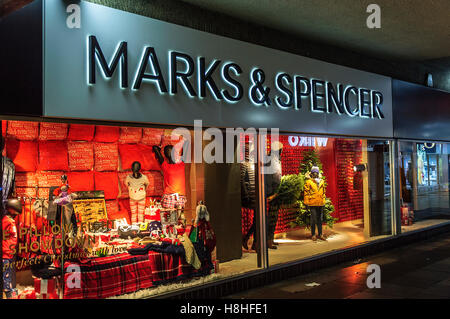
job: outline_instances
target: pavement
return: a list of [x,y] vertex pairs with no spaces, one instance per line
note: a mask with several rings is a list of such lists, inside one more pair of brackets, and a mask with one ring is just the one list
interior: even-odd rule
[[[443,299],[450,298],[450,232],[423,241],[393,249],[359,260],[331,267],[266,286],[242,292],[228,296],[226,298],[249,299],[381,299]],[[367,280],[371,273],[366,272],[369,264],[376,264],[380,266],[381,273],[380,288],[368,288]]]

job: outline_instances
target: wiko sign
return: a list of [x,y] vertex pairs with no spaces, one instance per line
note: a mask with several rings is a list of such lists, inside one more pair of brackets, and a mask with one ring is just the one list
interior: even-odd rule
[[66,1],[44,1],[44,114],[49,117],[80,118],[189,126],[196,120],[202,120],[203,125],[209,127],[277,128],[287,132],[386,137],[392,137],[392,99],[390,78],[308,58],[180,26],[83,1],[79,2],[81,18],[79,30],[66,27]]
[[[215,59],[208,63],[205,57],[199,57],[195,59],[186,53],[174,51],[161,52],[168,55],[168,70],[162,70],[156,49],[150,46],[145,46],[136,70],[128,70],[128,53],[126,40],[118,43],[109,64],[96,36],[90,35],[87,42],[88,62],[88,83],[93,86],[96,82],[96,64],[106,79],[111,79],[120,62],[120,88],[125,89],[131,86],[132,90],[138,90],[142,88],[144,83],[151,83],[158,93],[176,95],[179,91],[179,84],[187,96],[192,97],[205,98],[208,94],[218,101],[224,100],[229,103],[239,102],[244,96],[244,92],[248,92],[248,97],[253,104],[270,106],[274,104],[281,109],[301,109],[305,103],[304,99],[308,101],[312,112],[345,114],[351,117],[357,116],[367,118],[384,119],[382,111],[383,97],[381,92],[349,85],[335,84],[319,79],[311,79],[298,75],[293,75],[283,72],[276,74],[274,82],[277,91],[272,93],[266,82],[266,76],[263,69],[254,67],[249,74],[251,85],[245,90],[239,79],[243,74],[243,69],[235,62],[225,62]],[[214,80],[213,74],[220,74],[222,87]],[[129,71],[133,72],[133,81],[129,83]],[[180,62],[184,65],[180,69]]]

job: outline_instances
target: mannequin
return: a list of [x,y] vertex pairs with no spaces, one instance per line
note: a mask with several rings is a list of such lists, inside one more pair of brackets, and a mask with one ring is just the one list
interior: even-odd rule
[[[271,146],[272,154],[272,160],[264,166],[271,166],[272,164],[273,173],[264,175],[265,193],[267,201],[266,210],[266,214],[268,219],[267,228],[267,244],[269,249],[277,249],[274,239],[274,234],[278,218],[278,213],[279,207],[274,205],[269,204],[278,196],[277,191],[281,181],[282,172],[281,167],[281,155],[283,144],[278,141],[274,141]],[[253,221],[251,226],[247,233],[243,238],[243,245],[244,249],[248,249],[248,240],[253,234],[253,243],[251,249],[256,251],[256,245],[257,241],[255,235],[254,237],[256,231],[255,216],[253,216]]]
[[278,197],[278,189],[281,182],[282,171],[281,158],[281,153],[283,148],[283,144],[278,141],[274,141],[271,146],[272,156],[272,161],[264,166],[272,166],[273,172],[272,174],[265,174],[264,178],[265,180],[265,193],[267,201],[267,208],[266,206],[268,222],[267,239],[267,245],[269,249],[277,249],[276,245],[274,241],[274,235],[278,218],[278,211],[280,207],[272,204],[273,200]]
[[[320,168],[314,165],[311,169],[309,176],[305,183],[304,190],[304,203],[307,207],[311,213],[311,230],[312,240],[314,241],[317,239],[326,240],[322,235],[322,230],[323,210],[325,203],[326,192],[325,187],[325,183],[320,174]],[[317,225],[318,235],[319,236],[315,237],[315,229]]]
[[22,203],[17,199],[9,199],[4,203],[5,209],[5,213],[2,217],[2,228],[4,240],[2,242],[2,256],[3,278],[3,288],[8,299],[13,298],[17,296],[17,291],[15,287],[15,267],[14,265],[16,248],[18,240],[18,235],[14,218],[22,213]]
[[[173,156],[174,150],[173,145],[166,145],[164,148],[164,158],[161,153],[161,148],[157,146],[153,146],[153,150],[158,161],[160,163],[164,179],[164,190],[161,205],[162,203],[163,208],[170,209],[178,208],[179,209],[184,209],[186,201],[185,180],[185,164],[182,159],[176,163]],[[184,149],[188,142],[186,141],[182,149]]]
[[145,204],[146,198],[146,190],[149,184],[149,180],[145,175],[140,172],[141,168],[141,165],[138,161],[133,162],[131,168],[132,170],[132,174],[128,175],[126,179],[126,184],[128,188],[130,199],[131,219],[133,224],[138,223],[143,223],[144,221]]
[[[213,230],[210,224],[210,215],[204,202],[200,200],[196,208],[196,215],[193,226],[190,236],[192,236],[191,241],[196,242],[201,241],[207,249],[210,254],[214,250],[216,243],[216,238]],[[192,232],[195,228],[197,232]]]
[[[2,155],[2,170],[3,174],[2,185],[2,207],[5,208],[5,204],[8,198],[13,195],[15,186],[15,166],[13,162],[8,158]],[[5,146],[5,140],[2,135],[0,144],[1,152],[2,154]]]

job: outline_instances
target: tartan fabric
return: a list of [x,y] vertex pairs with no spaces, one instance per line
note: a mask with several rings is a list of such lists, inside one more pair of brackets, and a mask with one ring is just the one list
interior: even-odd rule
[[157,285],[166,284],[188,278],[208,275],[211,271],[212,267],[211,263],[203,261],[200,269],[196,270],[184,260],[186,259],[180,256],[171,254],[150,252],[149,257],[153,266],[152,271],[153,285]]
[[[148,255],[139,255],[133,256],[123,252],[122,254],[99,258],[92,258],[76,263],[80,267],[81,275],[81,288],[68,288],[66,283],[64,290],[64,299],[100,299],[134,292],[138,290],[152,287],[152,265]],[[65,283],[70,282],[69,276],[73,273],[65,273]],[[71,263],[65,263],[66,270]]]
[[[161,253],[151,251],[147,254],[141,255],[131,255],[127,253],[100,258],[94,258],[75,263],[81,267],[81,288],[71,288],[65,287],[64,294],[64,299],[94,299],[105,298],[134,292],[154,286],[196,276],[201,276],[208,275],[212,269],[210,263],[205,263],[199,270],[195,270],[191,265],[187,264],[184,258],[176,255]],[[71,274],[72,273],[65,273],[65,283]],[[65,268],[67,268],[70,263],[66,263]]]
[[161,204],[163,208],[174,209],[176,204],[180,207],[178,208],[184,208],[186,203],[187,199],[185,195],[171,194],[164,194],[162,198]]

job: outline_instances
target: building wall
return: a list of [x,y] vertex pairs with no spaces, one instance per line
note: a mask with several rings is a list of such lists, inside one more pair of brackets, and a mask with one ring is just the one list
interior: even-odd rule
[[88,1],[145,16],[228,37],[289,52],[300,55],[383,75],[418,84],[424,84],[426,80],[426,73],[433,73],[434,87],[443,90],[450,91],[450,82],[447,71],[437,63],[427,62],[389,60],[380,57],[365,55],[329,45],[314,42],[262,26],[257,25],[222,14],[205,10],[181,1],[171,0],[88,0]]

